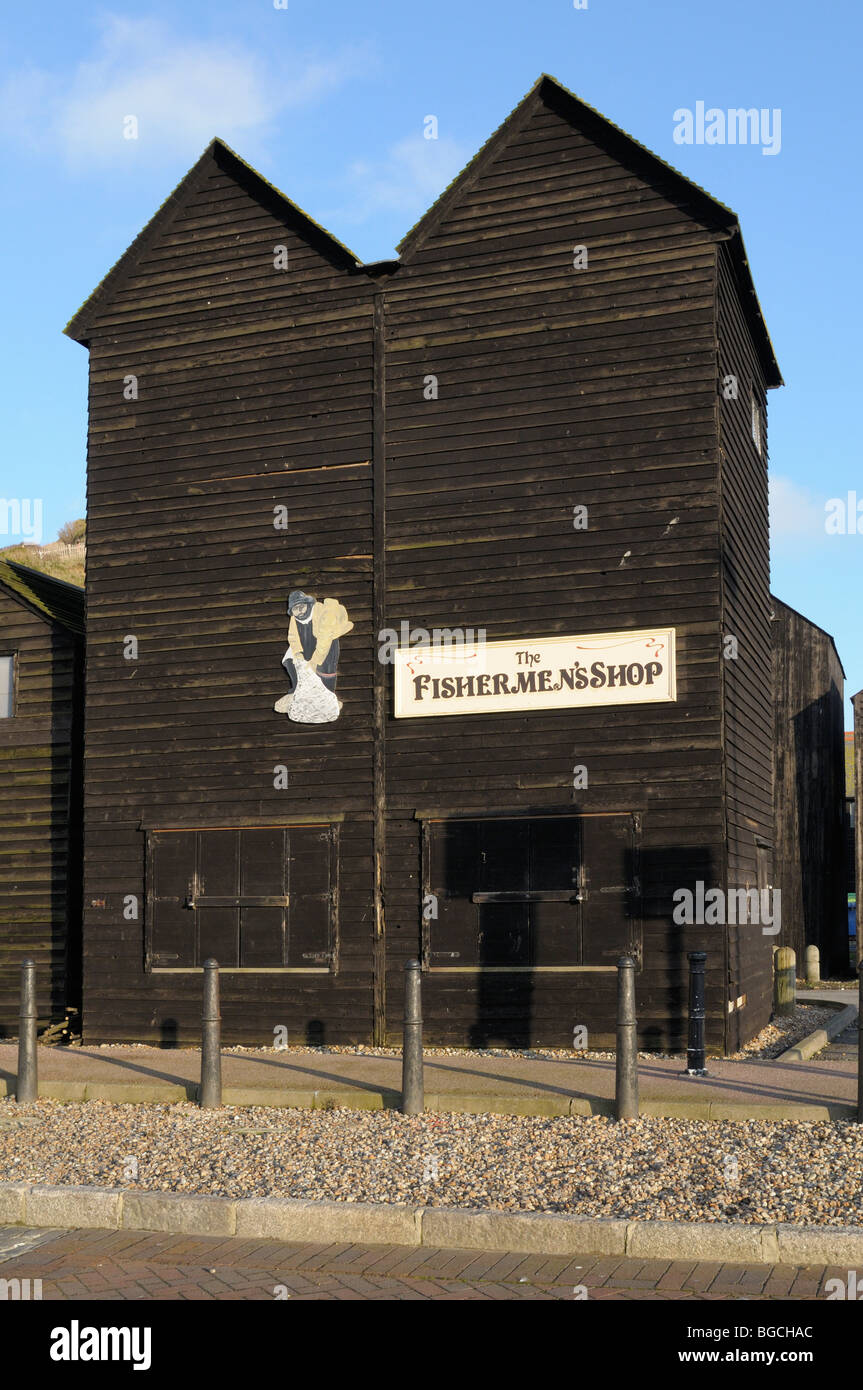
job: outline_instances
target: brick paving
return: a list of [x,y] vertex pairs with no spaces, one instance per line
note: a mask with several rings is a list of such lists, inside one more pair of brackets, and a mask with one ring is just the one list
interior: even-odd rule
[[42,1231],[0,1227],[0,1279],[41,1279],[43,1301],[246,1300],[454,1300],[574,1300],[578,1286],[588,1289],[588,1299],[811,1300],[823,1297],[824,1280],[848,1272],[824,1267],[743,1266],[703,1262],[630,1259],[586,1255],[572,1258],[513,1253],[336,1244],[308,1245],[224,1237],[196,1237],[122,1231]]

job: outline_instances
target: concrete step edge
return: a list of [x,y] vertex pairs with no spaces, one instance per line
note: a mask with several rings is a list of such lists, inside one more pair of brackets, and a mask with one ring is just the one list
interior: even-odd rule
[[[855,1022],[858,1016],[858,1004],[851,1004],[840,1008],[834,1018],[830,1020],[826,1028],[815,1030],[776,1058],[776,1062],[800,1062],[809,1060],[835,1037],[839,1035]],[[833,1003],[827,1001],[826,1007],[838,1007]]]
[[[856,1118],[856,1108],[852,1103],[795,1101],[779,1102],[697,1100],[691,1092],[689,1097],[641,1101],[639,1113],[649,1117],[711,1121],[735,1119],[797,1120],[839,1120]],[[536,1096],[510,1094],[426,1093],[425,1110],[429,1113],[499,1114],[532,1117],[614,1115],[613,1099],[574,1097],[564,1095]],[[284,1090],[279,1087],[224,1087],[222,1104],[235,1107],[258,1106],[293,1109],[391,1109],[400,1107],[400,1093],[386,1089],[372,1090],[329,1088],[322,1090]],[[39,1085],[39,1098],[73,1102],[102,1101],[119,1104],[162,1104],[198,1100],[198,1084],[140,1083],[103,1083],[42,1080]],[[14,1081],[4,1093],[14,1096]]]
[[3,1182],[0,1186],[0,1224],[57,1229],[140,1230],[170,1234],[239,1236],[295,1243],[353,1243],[503,1251],[554,1256],[592,1254],[758,1264],[818,1265],[852,1267],[863,1264],[863,1228],[809,1227],[786,1224],[751,1225],[742,1223],[679,1222],[584,1217],[547,1213],[300,1200],[287,1198],[234,1198],[124,1189]]

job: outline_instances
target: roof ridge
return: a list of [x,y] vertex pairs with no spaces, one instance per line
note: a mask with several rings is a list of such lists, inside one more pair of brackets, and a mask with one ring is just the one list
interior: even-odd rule
[[495,139],[526,105],[533,95],[541,95],[543,87],[547,86],[553,91],[560,93],[637,148],[651,160],[664,167],[669,173],[682,180],[737,224],[738,218],[734,211],[680,170],[669,163],[589,103],[585,101],[551,74],[543,73],[503,120],[491,133],[476,152],[400,241],[396,249],[400,252],[414,236],[421,225],[433,212],[447,195],[468,173]]

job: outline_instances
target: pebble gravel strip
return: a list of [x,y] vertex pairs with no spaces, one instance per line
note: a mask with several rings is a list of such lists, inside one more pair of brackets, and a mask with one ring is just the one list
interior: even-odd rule
[[729,1060],[765,1060],[775,1058],[801,1041],[811,1033],[819,1029],[826,1029],[836,1016],[837,1009],[806,1004],[797,1006],[793,1015],[775,1019],[738,1052],[729,1055]]
[[[793,1015],[775,1019],[738,1052],[728,1056],[730,1060],[772,1059],[817,1029],[824,1028],[835,1015],[835,1010],[808,1004],[798,1004]],[[468,1049],[449,1047],[424,1047],[424,1056],[444,1056],[516,1058],[543,1060],[609,1060],[615,1057],[614,1051],[539,1048],[515,1049]],[[290,1047],[290,1052],[340,1053],[385,1057],[401,1057],[401,1049],[356,1045],[339,1047]],[[275,1049],[234,1046],[222,1050],[237,1055],[280,1051]],[[638,1052],[640,1059],[668,1058],[685,1059],[686,1053]]]
[[[793,1015],[773,1020],[737,1053],[729,1054],[729,1060],[756,1060],[773,1058],[817,1029],[822,1028],[835,1016],[835,1010],[810,1004],[798,1004]],[[614,1051],[580,1050],[569,1048],[498,1048],[474,1049],[427,1046],[423,1049],[426,1057],[503,1058],[546,1060],[614,1060]],[[251,1056],[284,1054],[349,1055],[401,1059],[401,1049],[360,1044],[307,1046],[290,1044],[286,1047],[235,1045],[221,1048],[223,1055]],[[122,1044],[104,1043],[91,1046],[93,1050],[109,1053],[113,1051],[151,1050],[153,1045],[144,1043]],[[654,1052],[638,1052],[638,1057],[644,1060],[659,1058],[685,1060],[686,1052],[666,1053]],[[81,1046],[77,1041],[71,1046]]]
[[26,1105],[0,1101],[0,1181],[91,1185],[142,1190],[246,1197],[263,1196],[572,1214],[635,1219],[863,1226],[863,1128],[850,1123],[742,1121],[712,1122],[648,1118],[617,1124],[604,1117],[539,1118],[460,1114],[407,1117],[392,1111],[234,1109],[202,1111],[191,1103],[155,1106],[42,1101]]
[[[729,1060],[753,1060],[774,1058],[817,1029],[824,1028],[835,1015],[835,1009],[807,1004],[798,1004],[793,1015],[775,1019],[738,1052],[729,1055]],[[522,1058],[540,1060],[614,1060],[614,1051],[538,1048],[514,1049],[471,1049],[425,1046],[424,1055],[430,1057]],[[250,1055],[257,1053],[276,1053],[280,1051],[343,1054],[401,1058],[401,1049],[368,1046],[364,1045],[274,1048],[259,1048],[238,1045],[222,1049],[225,1054]],[[644,1060],[659,1058],[685,1060],[686,1053],[639,1052],[638,1057]]]

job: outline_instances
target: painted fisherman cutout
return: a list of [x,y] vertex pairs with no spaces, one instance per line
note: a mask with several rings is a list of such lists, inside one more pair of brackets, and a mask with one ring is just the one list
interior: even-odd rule
[[294,722],[313,723],[332,722],[339,717],[341,705],[335,693],[339,652],[339,639],[353,628],[344,605],[329,597],[320,601],[298,589],[290,594],[287,606],[289,616],[288,647],[282,662],[291,683],[291,691],[278,700],[274,706],[275,712],[286,713]]

